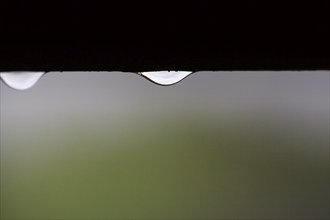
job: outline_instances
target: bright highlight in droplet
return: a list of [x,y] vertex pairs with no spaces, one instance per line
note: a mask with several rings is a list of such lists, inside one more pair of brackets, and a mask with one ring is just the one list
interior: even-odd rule
[[151,71],[149,72],[143,72],[139,73],[139,74],[156,83],[162,85],[172,85],[182,80],[188,76],[193,72],[189,71]]
[[22,90],[28,89],[35,85],[40,78],[46,73],[44,72],[2,72],[1,74],[0,72],[0,77],[4,82],[6,84],[13,89]]

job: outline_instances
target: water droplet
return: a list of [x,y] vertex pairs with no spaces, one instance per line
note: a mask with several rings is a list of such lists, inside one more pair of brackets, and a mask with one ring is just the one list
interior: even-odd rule
[[38,80],[46,73],[44,72],[3,72],[1,73],[0,74],[0,78],[10,87],[14,89],[20,90],[24,90],[30,88],[34,85],[35,85]]
[[179,82],[192,73],[191,71],[153,71],[149,72],[143,72],[139,73],[139,74],[156,83],[162,85],[172,85]]

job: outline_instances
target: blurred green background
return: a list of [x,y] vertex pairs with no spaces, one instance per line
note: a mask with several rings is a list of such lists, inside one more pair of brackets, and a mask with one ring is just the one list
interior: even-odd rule
[[25,91],[14,91],[1,83],[1,219],[306,219],[329,219],[329,71],[307,72],[198,72],[178,84],[168,87],[157,86],[135,74],[118,72],[49,73],[32,89]]

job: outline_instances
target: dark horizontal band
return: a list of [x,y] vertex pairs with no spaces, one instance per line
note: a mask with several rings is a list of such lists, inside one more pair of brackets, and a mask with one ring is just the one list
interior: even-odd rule
[[0,71],[131,71],[136,72],[154,70],[188,70],[192,71],[203,70],[319,70],[330,69],[329,42],[329,2],[324,0],[304,2],[300,1],[190,1],[183,2],[157,1],[153,3],[142,1],[131,2],[123,1],[116,3],[96,1],[73,1],[66,1],[9,1],[1,4],[0,23]]

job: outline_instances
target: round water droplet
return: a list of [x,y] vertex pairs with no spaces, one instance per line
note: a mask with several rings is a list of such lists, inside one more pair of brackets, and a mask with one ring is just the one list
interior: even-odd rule
[[44,72],[3,72],[1,73],[0,74],[0,78],[10,87],[14,89],[20,90],[24,90],[30,88],[34,85],[35,85],[38,80],[46,73]]
[[182,80],[193,72],[190,71],[153,71],[149,72],[143,72],[139,74],[154,82],[161,85],[172,85]]

